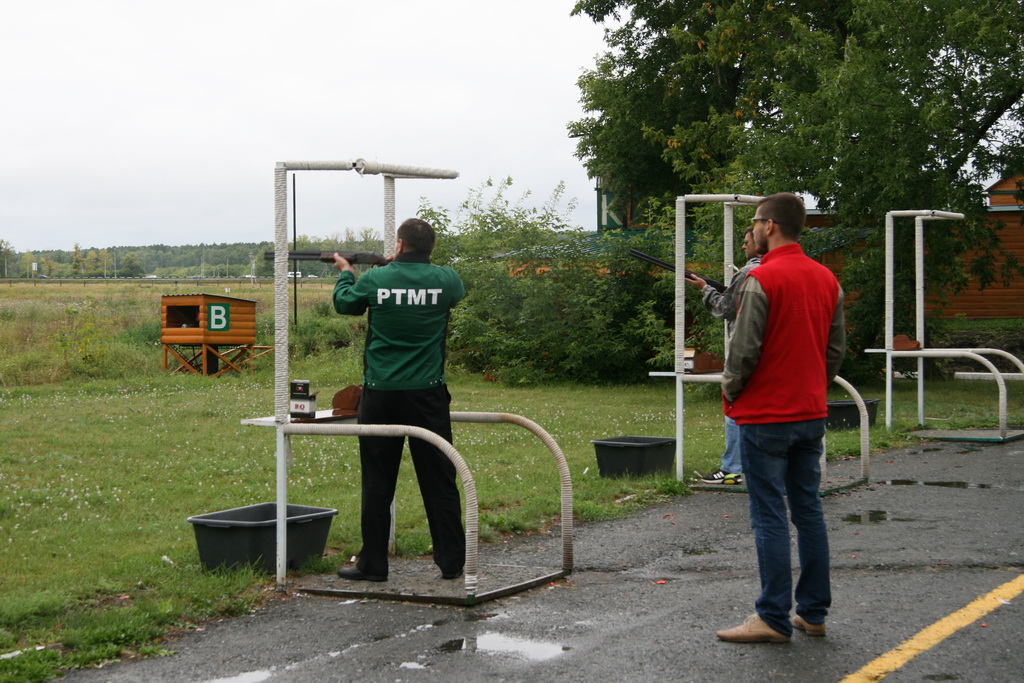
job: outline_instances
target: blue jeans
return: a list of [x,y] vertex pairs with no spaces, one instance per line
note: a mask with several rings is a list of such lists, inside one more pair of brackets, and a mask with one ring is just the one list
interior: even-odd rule
[[787,497],[790,517],[796,528],[800,573],[795,589],[796,613],[813,625],[823,623],[831,604],[828,537],[819,492],[821,474],[819,460],[823,451],[824,419],[798,422],[740,425],[740,450],[758,559],[761,593],[755,604],[758,616],[777,632],[788,635],[792,633],[790,611],[794,597],[790,553],[790,537],[787,516]]
[[725,449],[721,458],[721,470],[728,473],[735,474],[741,473],[743,470],[740,453],[739,442],[739,427],[733,419],[727,416],[725,418]]

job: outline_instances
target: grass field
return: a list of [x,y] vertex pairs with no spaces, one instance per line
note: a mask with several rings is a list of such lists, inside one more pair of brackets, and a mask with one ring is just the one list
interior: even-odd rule
[[[274,413],[271,360],[262,358],[253,374],[209,378],[163,372],[158,338],[160,295],[202,291],[258,300],[259,316],[270,316],[270,287],[220,283],[168,292],[166,283],[0,285],[0,593],[0,653],[23,649],[26,654],[0,660],[0,681],[46,680],[61,669],[91,665],[126,654],[161,655],[160,636],[172,629],[191,628],[209,618],[243,614],[273,593],[271,577],[249,570],[208,572],[201,567],[188,516],[275,500],[274,430],[240,425],[241,419]],[[687,489],[670,476],[612,479],[599,477],[591,440],[624,435],[673,436],[674,390],[671,380],[639,378],[636,385],[511,387],[454,371],[450,377],[454,410],[509,412],[527,416],[549,431],[565,452],[573,479],[575,516],[581,522],[621,515]],[[525,430],[505,425],[455,424],[454,442],[472,471],[478,489],[482,541],[536,531],[558,521],[558,477],[547,449]],[[328,558],[312,564],[310,571],[331,571],[359,549],[359,467],[355,438],[294,437],[295,462],[289,473],[290,502],[338,509],[327,543]],[[361,347],[357,335],[346,347],[302,341],[333,330],[323,308],[331,282],[302,284],[297,347],[307,344],[315,353],[292,352],[292,376],[307,379],[325,397],[360,380]],[[943,382],[928,394],[929,426],[995,426],[996,390],[991,383]],[[722,416],[714,388],[688,385],[686,397],[686,470],[713,470],[722,446]],[[410,463],[405,463],[398,493],[398,553],[415,556],[430,552],[430,540]],[[903,446],[916,415],[916,383],[898,384],[894,432],[872,429],[873,448]],[[859,454],[858,434],[853,431],[829,434],[830,457]],[[1010,385],[1010,423],[1024,424],[1023,392]],[[881,385],[859,389],[867,397],[881,397]],[[273,343],[267,321],[260,341]]]

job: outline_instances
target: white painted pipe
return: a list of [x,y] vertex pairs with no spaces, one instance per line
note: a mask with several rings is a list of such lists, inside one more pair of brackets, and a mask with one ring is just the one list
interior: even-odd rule
[[[998,385],[999,397],[999,424],[1000,438],[1005,439],[1007,428],[1007,410],[1006,387],[1002,375],[991,362],[979,354],[970,351],[958,349],[917,349],[902,351],[889,350],[886,354],[895,357],[928,357],[937,358],[960,357],[973,359],[980,363],[991,372]],[[923,419],[919,422],[923,427]]]
[[361,175],[370,174],[385,174],[405,178],[454,179],[460,175],[456,170],[431,168],[397,164],[392,164],[362,159],[356,159],[356,169]]
[[[451,444],[436,434],[424,428],[406,425],[374,425],[323,423],[291,423],[282,427],[284,434],[319,435],[394,436],[405,436],[426,441],[443,452],[455,466],[462,482],[466,508],[465,514],[466,552],[464,575],[467,594],[475,595],[478,579],[478,503],[474,480],[464,460]],[[281,564],[281,552],[279,548],[278,563]]]

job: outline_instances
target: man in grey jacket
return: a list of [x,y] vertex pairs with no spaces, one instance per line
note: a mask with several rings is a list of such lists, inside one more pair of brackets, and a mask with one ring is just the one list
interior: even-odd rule
[[[744,234],[743,248],[748,260],[742,269],[737,272],[724,292],[717,291],[704,280],[695,274],[690,275],[685,278],[688,283],[702,290],[704,308],[715,317],[726,321],[725,351],[727,356],[731,342],[739,292],[749,272],[760,264],[761,258],[753,239],[752,228],[748,227]],[[703,475],[696,473],[703,484],[742,485],[742,468],[738,442],[739,430],[734,420],[726,415],[725,420],[725,449],[722,455],[720,468],[711,474]]]

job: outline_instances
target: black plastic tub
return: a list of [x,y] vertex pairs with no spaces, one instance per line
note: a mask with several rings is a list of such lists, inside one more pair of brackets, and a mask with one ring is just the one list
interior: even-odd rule
[[[839,430],[860,428],[860,415],[855,399],[831,401],[827,402],[828,412],[826,423],[826,430]],[[868,415],[869,426],[875,426],[877,410],[880,399],[863,399]]]
[[[272,573],[276,572],[276,527],[277,503],[261,503],[243,507],[189,517],[187,521],[193,525],[201,561],[207,569],[252,564]],[[311,558],[323,556],[332,517],[339,512],[334,509],[288,504],[287,509],[287,568],[298,568]]]
[[595,448],[600,476],[606,477],[637,476],[671,472],[675,454],[675,439],[667,437],[623,436],[591,441]]

